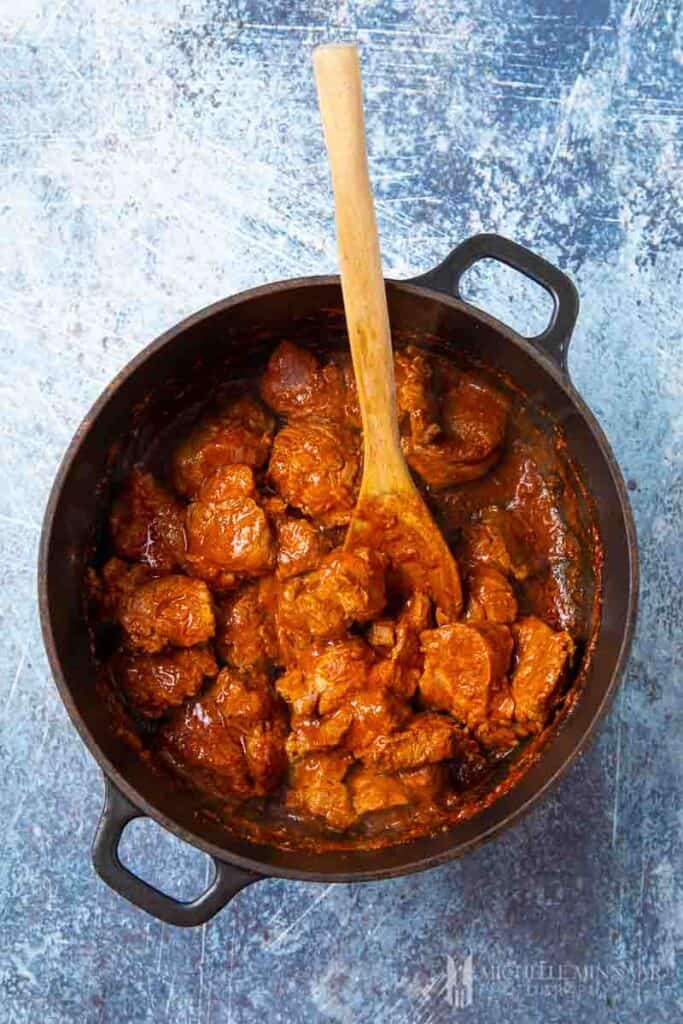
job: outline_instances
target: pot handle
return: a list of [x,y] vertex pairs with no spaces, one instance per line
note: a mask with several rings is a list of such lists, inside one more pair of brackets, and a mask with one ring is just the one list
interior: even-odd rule
[[545,331],[527,340],[552,360],[563,373],[567,374],[567,355],[570,339],[579,312],[579,300],[577,290],[569,277],[552,264],[528,249],[502,236],[490,232],[473,236],[459,245],[435,268],[409,281],[454,296],[464,302],[460,290],[462,276],[477,261],[487,258],[495,259],[517,270],[537,283],[549,293],[553,300],[553,311],[550,322]]
[[94,867],[99,876],[120,895],[157,919],[176,926],[189,927],[204,924],[227,904],[241,889],[262,877],[213,858],[215,867],[215,877],[205,892],[193,901],[187,902],[177,900],[144,881],[124,866],[119,858],[118,849],[122,833],[131,820],[144,816],[109,779],[105,776],[105,802],[92,847],[92,858]]

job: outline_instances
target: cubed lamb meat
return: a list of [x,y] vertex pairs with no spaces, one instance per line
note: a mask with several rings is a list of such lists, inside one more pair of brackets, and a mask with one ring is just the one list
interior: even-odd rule
[[269,480],[285,502],[310,517],[328,525],[344,525],[348,522],[356,500],[360,478],[360,458],[358,435],[342,425],[327,421],[301,420],[290,423],[279,431],[274,439],[268,471]]
[[425,655],[424,672],[420,680],[420,694],[427,705],[449,711],[456,718],[474,729],[486,719],[492,694],[500,680],[505,676],[512,653],[513,644],[511,632],[506,626],[483,623],[476,625],[457,623],[424,632],[421,637],[422,647]]
[[220,657],[235,668],[244,669],[255,668],[263,671],[271,662],[278,663],[278,647],[274,619],[261,598],[261,581],[245,584],[238,590],[216,600],[216,648]]
[[529,576],[530,568],[523,540],[513,516],[504,510],[496,507],[491,507],[483,511],[476,521],[465,529],[462,557],[464,563],[469,569],[483,565],[495,568],[505,575],[511,576],[518,580],[524,580]]
[[409,435],[412,441],[421,444],[431,441],[441,433],[441,428],[438,423],[438,408],[432,388],[432,369],[425,355],[413,346],[394,352],[394,365],[398,416],[403,432]]
[[331,829],[343,831],[356,820],[356,815],[348,788],[343,781],[353,760],[349,755],[335,751],[330,752],[324,751],[309,755],[296,763],[291,769],[290,786],[287,796],[287,806],[292,811],[322,819]]
[[402,443],[409,464],[432,487],[441,488],[476,479],[484,475],[500,457],[507,425],[507,410],[499,394],[471,376],[463,374],[442,398],[439,414],[440,433],[427,440],[411,433],[403,436]]
[[416,592],[406,602],[396,620],[379,620],[370,626],[369,638],[381,659],[373,672],[374,681],[389,688],[398,695],[408,699],[415,693],[423,668],[423,660],[419,636],[429,627],[432,616],[431,600],[424,594]]
[[87,584],[88,596],[94,607],[100,620],[104,622],[118,622],[125,599],[135,590],[156,576],[149,566],[138,563],[128,563],[116,557],[109,559],[98,573],[92,569],[88,571]]
[[408,703],[383,686],[371,685],[364,689],[350,694],[345,708],[351,712],[351,722],[343,740],[343,746],[359,758],[379,737],[388,737],[403,727],[412,716],[413,712]]
[[132,649],[155,654],[168,646],[191,647],[205,642],[214,635],[215,621],[211,595],[205,583],[200,580],[180,575],[169,575],[143,584],[131,591],[121,603],[120,621]]
[[295,647],[303,647],[317,639],[343,638],[348,627],[355,623],[367,623],[381,613],[386,601],[384,580],[385,562],[381,556],[366,548],[358,548],[351,552],[338,547],[324,558],[319,569],[307,575],[294,578],[284,585],[279,596],[277,616],[278,627],[285,641]]
[[[402,771],[396,777],[401,783],[412,804],[438,804],[449,790],[451,779],[451,766],[445,763],[426,764],[420,768]],[[482,756],[476,751],[477,758]],[[476,744],[471,748],[474,752]],[[460,752],[464,752],[464,745]]]
[[555,632],[540,619],[531,616],[519,620],[513,627],[516,644],[516,662],[511,681],[516,719],[534,732],[540,731],[545,724],[564,680],[567,667],[574,650],[574,644],[568,632]]
[[185,549],[184,520],[185,511],[183,505],[163,488],[150,473],[145,472],[139,467],[135,467],[129,475],[122,490],[113,505],[109,521],[112,540],[116,553],[124,558],[140,562],[157,571],[169,571],[183,564]]
[[518,610],[516,596],[512,585],[504,574],[491,565],[483,564],[474,567],[466,579],[468,599],[465,617],[469,622],[511,623],[516,619]]
[[111,663],[111,671],[119,688],[129,703],[139,714],[151,718],[159,718],[172,708],[179,706],[188,698],[194,696],[202,686],[206,678],[215,676],[218,672],[218,667],[208,647],[201,646],[177,649],[154,654],[124,653],[115,655]]
[[315,354],[288,341],[284,341],[278,345],[272,354],[261,382],[261,398],[279,415],[289,420],[314,417],[318,419],[357,424],[359,418],[355,384],[348,357],[332,356],[326,365],[322,365]]
[[394,808],[407,805],[410,801],[406,788],[396,776],[378,774],[370,769],[359,766],[353,769],[349,776],[348,785],[355,814],[360,817],[365,814]]
[[291,730],[287,738],[286,747],[288,757],[291,763],[295,763],[307,754],[324,750],[330,750],[340,747],[352,723],[353,714],[350,708],[343,707],[321,718],[315,718],[301,722]]
[[198,701],[182,709],[170,722],[163,726],[159,736],[159,747],[163,754],[216,795],[243,798],[267,795],[279,786],[287,768],[285,741],[287,733],[286,715],[263,677],[253,674],[248,679],[226,667],[220,673],[212,689]]
[[322,530],[306,519],[283,516],[276,521],[277,543],[277,553],[276,576],[282,580],[287,580],[318,568],[324,556],[330,549],[330,544]]
[[218,589],[229,589],[238,579],[262,575],[274,567],[276,555],[274,538],[266,513],[257,500],[253,472],[247,465],[232,465],[218,469],[204,481],[195,500],[188,506],[186,517],[187,549],[186,561],[192,572],[211,583]]
[[288,741],[288,754],[293,761],[312,750],[341,746],[352,752],[365,748],[380,734],[391,732],[402,725],[410,714],[409,706],[389,690],[372,682],[373,653],[361,638],[356,637],[324,646],[313,647],[302,652],[298,668],[287,673],[276,682],[278,691],[290,705],[292,732]]
[[221,414],[202,420],[175,452],[173,463],[173,479],[176,490],[181,494],[188,496],[195,495],[203,483],[215,470],[231,464],[241,464],[256,468],[265,464],[268,458],[274,429],[274,418],[254,397],[246,396],[232,402]]
[[314,645],[300,652],[298,666],[287,673],[277,681],[278,692],[292,705],[292,725],[296,724],[301,717],[308,719],[314,716],[328,714],[343,706],[349,694],[365,687],[374,660],[372,651],[360,637],[351,637],[337,642]]
[[417,768],[458,757],[463,747],[469,740],[462,728],[448,717],[432,712],[423,712],[414,716],[404,728],[389,735],[378,736],[369,747],[359,753],[358,757],[367,765],[372,765],[377,771],[392,773]]

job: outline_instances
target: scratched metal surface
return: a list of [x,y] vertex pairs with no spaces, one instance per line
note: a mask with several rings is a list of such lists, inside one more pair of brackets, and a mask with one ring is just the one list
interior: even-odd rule
[[[0,672],[0,1022],[14,1022],[339,1022],[544,1021],[679,1021],[682,1011],[680,862],[683,393],[680,316],[683,204],[683,21],[678,0],[543,0],[284,2],[158,0],[8,3],[0,6],[2,215],[0,391],[3,432],[0,468],[1,663]],[[324,887],[269,880],[246,889],[213,923],[196,931],[173,931],[129,907],[94,877],[87,853],[102,799],[101,776],[74,733],[50,680],[36,619],[34,570],[41,514],[59,458],[83,414],[118,368],[161,330],[217,297],[269,280],[335,269],[329,188],[310,72],[311,45],[346,36],[362,41],[372,167],[387,272],[405,277],[433,265],[459,239],[485,228],[524,242],[575,275],[583,306],[569,361],[576,383],[606,428],[630,485],[643,550],[642,614],[628,678],[597,741],[549,799],[512,832],[462,861],[421,876],[379,884]],[[126,839],[130,861],[175,892],[195,893],[207,875],[204,859],[141,824]],[[517,283],[484,267],[470,282],[470,294],[526,330],[540,311]],[[472,967],[471,1006],[459,1010],[452,979],[466,992],[467,963]]]

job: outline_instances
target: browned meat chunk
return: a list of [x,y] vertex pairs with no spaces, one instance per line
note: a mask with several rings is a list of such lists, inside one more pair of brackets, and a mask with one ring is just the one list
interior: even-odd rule
[[194,573],[210,582],[219,589],[229,589],[237,579],[263,574],[273,567],[275,560],[275,547],[272,533],[266,514],[257,502],[252,470],[248,466],[237,465],[220,468],[206,480],[200,489],[197,498],[188,507],[186,520],[187,542],[187,564]]
[[483,564],[474,568],[467,578],[467,582],[469,598],[466,613],[466,620],[473,622],[511,623],[517,618],[517,602],[513,587],[507,578],[497,568]]
[[284,744],[287,731],[285,715],[262,678],[253,675],[248,681],[230,668],[222,670],[210,692],[193,704],[186,707],[160,733],[160,748],[168,757],[214,793],[223,796],[247,797],[265,795],[278,787],[286,770],[287,764]]
[[236,668],[244,669],[253,668],[264,670],[270,662],[278,662],[278,648],[274,620],[261,599],[261,589],[259,583],[248,583],[239,590],[217,601],[216,608],[216,648],[221,658]]
[[366,548],[359,548],[351,552],[338,548],[325,557],[319,569],[307,575],[290,580],[283,587],[279,599],[277,620],[279,629],[286,641],[296,647],[303,647],[316,638],[329,639],[342,638],[350,624],[369,622],[381,612],[386,602],[384,582],[384,564],[383,558]]
[[118,621],[123,602],[131,592],[154,577],[154,573],[148,566],[137,563],[132,564],[115,557],[108,560],[102,568],[99,574],[91,569],[88,574],[87,581],[88,595],[102,621],[114,622]]
[[350,712],[351,719],[348,731],[344,735],[344,746],[358,758],[377,740],[388,737],[404,726],[413,713],[410,706],[403,700],[389,690],[381,686],[372,685],[355,693],[351,693],[343,710]]
[[298,668],[292,669],[279,679],[276,684],[278,691],[291,705],[291,720],[293,726],[304,720],[320,715],[326,715],[343,707],[350,693],[357,691],[366,686],[374,660],[372,651],[360,637],[353,637],[332,643],[315,645],[300,652]]
[[131,654],[125,653],[115,656],[111,666],[116,682],[132,707],[141,714],[151,718],[158,718],[174,707],[181,705],[187,697],[194,696],[201,687],[205,678],[215,676],[218,672],[218,667],[210,651],[203,646],[168,651],[156,654]]
[[264,507],[275,524],[277,536],[277,561],[276,574],[278,579],[285,580],[316,569],[324,556],[330,549],[330,543],[324,532],[318,526],[303,518],[296,518],[286,513],[284,501],[271,498],[264,501]]
[[410,713],[407,705],[384,687],[373,683],[371,676],[374,659],[372,651],[359,637],[323,646],[316,646],[301,652],[299,668],[291,670],[277,681],[278,692],[290,703],[292,732],[288,740],[287,749],[291,759],[296,759],[313,750],[341,745],[352,752],[364,748],[379,734],[391,732],[402,724]]
[[540,731],[544,725],[563,681],[568,664],[574,650],[573,642],[568,632],[555,632],[538,618],[528,617],[520,620],[513,627],[516,643],[516,664],[511,680],[516,719],[535,732]]
[[484,511],[476,522],[465,528],[462,556],[466,565],[473,567],[485,565],[498,569],[503,574],[512,576],[518,580],[524,580],[529,575],[530,569],[523,541],[519,534],[514,518],[504,510],[493,507]]
[[359,816],[368,813],[404,806],[410,802],[406,788],[399,778],[389,775],[378,774],[368,768],[358,767],[353,770],[349,777],[348,785],[355,814]]
[[274,427],[274,419],[256,399],[248,396],[235,401],[220,415],[203,420],[175,452],[173,467],[174,486],[181,494],[191,496],[197,492],[203,483],[216,469],[233,464],[242,464],[256,468],[264,465],[268,458]]
[[137,650],[153,653],[163,650],[167,646],[190,647],[203,643],[213,636],[215,628],[214,614],[210,593],[205,583],[199,580],[179,575],[171,575],[142,584],[132,591],[121,603],[120,620],[130,645]]
[[348,522],[355,503],[359,483],[360,465],[358,436],[343,426],[328,422],[304,420],[292,423],[280,430],[274,439],[268,472],[270,480],[284,501],[305,514],[327,525],[342,525]]
[[340,747],[351,726],[353,718],[351,710],[347,707],[343,707],[321,718],[315,718],[308,721],[304,721],[291,730],[287,738],[286,747],[288,758],[293,763],[310,753],[326,750],[331,750]]
[[373,766],[377,771],[390,773],[422,767],[426,765],[452,759],[459,756],[463,745],[468,739],[460,726],[447,717],[433,712],[424,712],[414,716],[405,728],[392,734],[378,736],[371,745],[357,755],[365,763]]
[[415,692],[424,667],[419,636],[431,625],[431,600],[425,595],[417,592],[409,598],[395,622],[391,620],[376,620],[370,627],[368,638],[381,659],[373,673],[373,678],[408,700]]
[[488,472],[500,456],[506,431],[507,411],[499,393],[464,373],[442,398],[439,417],[441,430],[438,436],[417,437],[412,432],[403,438],[404,451],[410,464],[430,486],[439,488],[474,480]]
[[430,441],[441,434],[441,429],[438,423],[438,408],[432,388],[432,370],[425,356],[416,348],[410,346],[394,353],[394,362],[397,403],[400,423],[414,443],[422,444]]
[[323,819],[331,829],[343,830],[349,827],[356,817],[350,794],[344,780],[352,760],[350,756],[339,752],[334,751],[311,754],[292,767],[290,782],[291,786],[287,795],[287,806],[293,811]]
[[476,737],[485,748],[499,751],[507,751],[513,748],[521,738],[528,734],[529,730],[515,721],[514,716],[515,709],[508,680],[504,679],[495,686],[491,694],[487,714],[487,718],[478,725],[475,730]]
[[[450,780],[449,765],[442,763],[424,765],[420,768],[400,772],[397,777],[400,781],[408,795],[411,802],[417,804],[438,804],[448,791]],[[481,756],[477,750],[476,754],[481,764]],[[465,747],[464,745],[459,752],[464,753]]]
[[508,627],[483,623],[477,626],[457,622],[423,633],[421,637],[425,658],[423,675],[420,681],[420,691],[423,699],[428,705],[448,711],[456,718],[474,729],[486,719],[491,698],[496,686],[506,673],[512,653],[512,636]]
[[151,475],[136,466],[129,475],[123,489],[114,504],[110,516],[110,528],[113,544],[117,554],[128,559],[139,561],[158,571],[171,570],[182,563],[185,548],[184,527],[184,509],[181,503],[172,497]]
[[311,417],[336,421],[340,423],[358,423],[358,411],[355,385],[348,358],[334,357],[324,367],[312,352],[285,340],[272,353],[261,383],[261,397],[279,415],[291,420]]

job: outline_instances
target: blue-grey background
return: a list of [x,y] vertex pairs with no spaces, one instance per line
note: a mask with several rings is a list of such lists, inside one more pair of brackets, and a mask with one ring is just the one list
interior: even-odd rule
[[[0,456],[0,1022],[294,1022],[591,1021],[679,1021],[683,1010],[680,961],[683,915],[681,894],[683,375],[681,344],[683,173],[683,16],[679,0],[455,0],[302,0],[225,3],[214,0],[2,0],[0,7],[0,405],[3,435]],[[629,484],[639,530],[643,581],[638,635],[627,678],[598,739],[550,797],[513,831],[458,863],[416,877],[369,885],[320,886],[271,880],[248,888],[212,924],[186,933],[161,925],[112,894],[90,869],[89,846],[102,800],[101,774],[77,738],[53,686],[40,640],[35,598],[35,566],[41,515],[58,461],[85,411],[119,368],[155,335],[196,309],[231,292],[270,280],[335,270],[330,194],[311,74],[311,47],[334,38],[358,38],[362,46],[371,165],[387,273],[405,277],[434,265],[460,239],[479,230],[496,230],[530,246],[574,274],[583,305],[569,360],[573,378],[606,429]],[[133,826],[126,838],[128,861],[175,892],[196,893],[206,877],[206,863],[149,824]],[[539,308],[515,279],[484,266],[469,281],[469,295],[523,330],[538,329]],[[457,1011],[445,999],[447,955],[458,965],[473,954],[473,1003]]]

